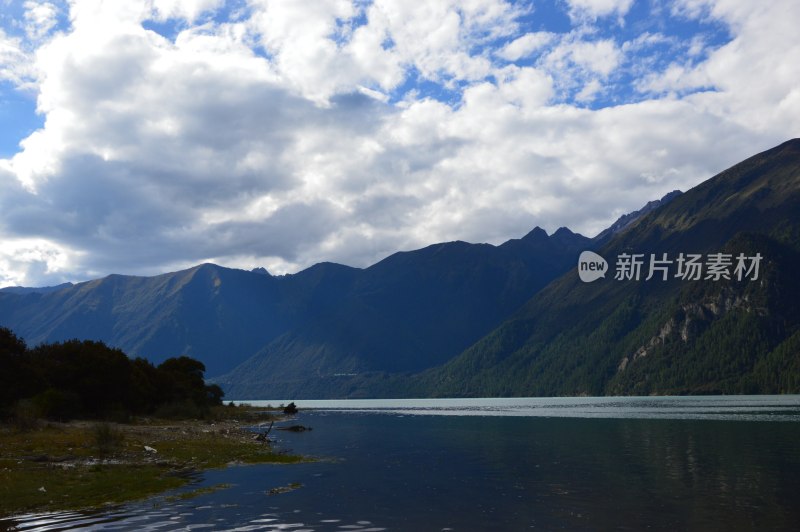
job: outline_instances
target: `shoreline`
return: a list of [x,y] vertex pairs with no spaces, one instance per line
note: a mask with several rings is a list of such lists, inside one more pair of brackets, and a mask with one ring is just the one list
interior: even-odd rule
[[130,423],[116,423],[85,421],[56,422],[42,421],[34,428],[23,430],[0,424],[0,520],[27,513],[79,510],[89,511],[150,497],[191,483],[204,470],[231,466],[265,463],[287,464],[308,461],[305,457],[291,455],[273,448],[269,441],[257,441],[253,429],[289,419],[278,411],[261,408],[219,407],[214,411],[214,419],[180,421],[140,418]]

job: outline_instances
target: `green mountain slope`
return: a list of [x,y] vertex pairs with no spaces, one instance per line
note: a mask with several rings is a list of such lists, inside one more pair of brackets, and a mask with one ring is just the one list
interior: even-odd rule
[[[732,167],[645,216],[611,239],[598,252],[610,262],[611,274],[590,284],[581,282],[575,268],[538,293],[510,319],[453,360],[406,382],[395,382],[393,393],[409,392],[437,396],[660,394],[691,393],[780,393],[800,391],[800,193],[800,140],[792,140]],[[758,280],[688,280],[659,277],[642,281],[613,279],[616,259],[621,253],[677,257],[682,253],[708,254],[721,253],[763,256]]]

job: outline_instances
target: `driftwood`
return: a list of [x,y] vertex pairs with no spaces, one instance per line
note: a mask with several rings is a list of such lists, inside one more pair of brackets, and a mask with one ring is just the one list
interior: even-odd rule
[[293,426],[285,427],[278,427],[277,430],[289,431],[296,432],[300,432],[314,430],[310,427],[306,427],[301,425],[291,425]]
[[298,410],[294,402],[290,402],[283,410],[284,414],[295,414],[299,411]]
[[274,424],[274,421],[272,421],[269,427],[266,431],[262,433],[258,433],[256,437],[255,438],[256,441],[263,442],[269,442],[267,436],[272,429]]

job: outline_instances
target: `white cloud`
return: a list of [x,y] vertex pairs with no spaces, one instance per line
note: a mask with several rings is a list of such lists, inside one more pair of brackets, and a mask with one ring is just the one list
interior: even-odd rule
[[671,6],[671,11],[673,15],[683,16],[690,18],[697,19],[706,17],[715,4],[715,0],[676,0]]
[[615,14],[621,17],[627,13],[633,3],[633,0],[566,0],[570,7],[571,16],[587,16],[595,18]]
[[217,9],[224,4],[224,0],[154,0],[153,5],[159,18],[163,19],[176,18],[183,18],[191,22],[196,20],[202,13]]
[[527,33],[504,46],[497,54],[500,57],[509,61],[515,61],[529,56],[549,44],[555,38],[555,33],[542,31],[540,32]]
[[57,22],[58,9],[54,4],[44,1],[26,0],[24,4],[25,12],[24,16],[26,24],[25,30],[29,37],[35,40],[39,40],[50,32],[55,26]]
[[23,44],[20,38],[10,36],[0,28],[0,82],[5,81],[12,83],[15,86],[23,88],[30,87],[35,76],[34,70],[32,66],[32,61],[31,54],[24,49]]
[[[422,78],[434,81],[476,81],[486,78],[492,71],[491,61],[481,55],[472,53],[472,49],[488,40],[510,34],[515,27],[513,21],[518,10],[504,1],[496,0],[406,2],[401,0],[377,0],[365,9],[359,4],[344,0],[331,0],[309,4],[289,0],[277,1],[253,0],[250,7],[255,11],[251,22],[261,42],[273,58],[277,70],[300,94],[324,105],[333,94],[357,90],[361,86],[389,91],[405,81],[409,68],[414,68]],[[353,29],[353,20],[361,14],[366,18],[366,23]]]
[[75,265],[81,261],[80,254],[47,240],[39,239],[23,239],[2,237],[3,244],[0,248],[0,286],[31,286],[56,285],[70,280],[75,274]]
[[[518,26],[519,8],[499,0],[418,2],[379,0],[369,4],[344,0],[308,3],[254,0],[231,21],[218,2],[113,2],[73,0],[69,14],[70,25],[36,43],[0,32],[0,78],[36,88],[45,126],[26,138],[18,154],[0,161],[0,284],[46,284],[114,272],[148,274],[211,260],[233,266],[265,265],[274,273],[288,272],[325,259],[364,266],[391,252],[452,239],[497,242],[524,234],[537,224],[551,230],[564,225],[592,236],[619,215],[676,188],[687,188],[748,155],[796,135],[800,123],[799,42],[791,21],[800,19],[796,3],[683,2],[681,16],[696,16],[731,29],[731,41],[714,49],[706,38],[676,44],[673,36],[651,29],[625,43],[582,20],[567,33],[553,34]],[[641,90],[631,102],[593,110],[580,106],[604,98],[624,74]],[[593,16],[625,16],[629,2],[573,2],[573,7]],[[179,17],[178,33],[165,38],[142,27],[144,20]],[[668,62],[647,61],[661,48],[680,52]]]
[[305,96],[323,102],[333,94],[342,89],[356,77],[356,83],[362,82],[351,61],[339,53],[339,45],[336,41],[337,23],[345,23],[357,13],[354,6],[346,0],[332,0],[310,3],[281,0],[272,1],[260,0],[251,5],[255,12],[252,22],[262,44],[273,57],[276,69]]
[[602,90],[602,84],[598,80],[594,79],[589,81],[575,96],[576,101],[584,103],[593,101],[598,93]]
[[606,77],[619,65],[621,58],[621,53],[615,42],[609,39],[594,41],[581,41],[565,43],[559,46],[551,55],[548,60],[558,62],[567,60],[586,70]]
[[388,35],[402,62],[415,68],[427,79],[434,80],[450,77],[460,80],[473,81],[482,79],[491,73],[491,64],[488,59],[470,51],[474,46],[483,42],[510,34],[515,27],[513,20],[518,11],[511,4],[498,0],[474,0],[467,2],[459,2],[454,0],[417,2],[411,3],[400,0],[377,0],[369,11],[371,22],[373,17],[386,26]]
[[603,82],[618,70],[624,59],[624,53],[613,39],[597,39],[591,40],[580,31],[561,36],[557,44],[547,51],[536,64],[553,78],[555,90],[563,101],[571,97],[578,103],[590,102],[592,97],[603,90]]
[[800,111],[793,96],[800,74],[800,63],[787,59],[800,56],[800,46],[794,22],[800,15],[800,4],[791,0],[786,0],[767,3],[744,3],[721,0],[717,2],[683,0],[680,4],[686,14],[698,17],[709,17],[723,22],[736,31],[734,38],[728,43],[710,53],[707,59],[697,64],[689,62],[685,64],[674,63],[661,73],[651,75],[644,80],[643,88],[658,93],[677,93],[707,88],[713,91],[695,96],[693,100],[699,107],[754,131],[764,132],[781,129],[790,132]]
[[528,110],[543,106],[551,99],[554,93],[552,78],[544,72],[538,69],[529,67],[506,69],[499,85],[499,91],[505,101],[520,105]]

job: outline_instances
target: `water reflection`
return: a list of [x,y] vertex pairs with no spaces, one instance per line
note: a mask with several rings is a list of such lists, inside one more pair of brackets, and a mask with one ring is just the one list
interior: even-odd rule
[[[12,523],[20,530],[64,530],[81,528],[111,530],[541,530],[726,530],[749,529],[792,530],[800,520],[800,507],[794,503],[800,488],[800,423],[773,420],[796,419],[795,398],[777,398],[755,402],[719,398],[683,403],[683,413],[695,415],[702,409],[715,412],[700,420],[645,417],[554,417],[503,415],[408,415],[408,406],[377,412],[329,410],[302,412],[299,421],[315,430],[302,433],[280,432],[279,448],[334,460],[299,465],[234,467],[206,472],[201,481],[184,491],[227,483],[232,487],[187,500],[158,498],[94,514],[65,513],[20,517]],[[660,408],[666,411],[678,409],[672,401],[621,406],[615,399],[599,404],[576,399],[573,412],[583,408]],[[298,490],[269,495],[271,489],[296,483],[303,485]],[[736,421],[719,420],[720,415],[735,417]]]
[[248,520],[245,524],[234,526],[225,522],[225,518],[208,516],[210,522],[202,523],[190,522],[202,517],[204,513],[218,509],[211,505],[190,508],[182,512],[173,509],[164,511],[141,509],[133,511],[123,511],[119,509],[109,512],[105,515],[75,512],[56,512],[47,514],[18,516],[15,520],[0,521],[0,528],[5,530],[24,531],[63,531],[84,529],[89,530],[139,530],[144,531],[177,530],[189,531],[194,530],[257,531],[273,531],[290,530],[296,532],[324,530],[371,532],[385,531],[386,528],[372,526],[370,521],[359,521],[351,524],[339,519],[321,519],[311,523],[293,522],[275,513],[266,513]]
[[[409,415],[434,415],[551,417],[658,419],[694,419],[800,421],[800,395],[769,396],[758,395],[754,396],[618,397],[505,398],[415,399],[316,400],[302,401],[303,407],[328,411],[355,412],[382,412]],[[278,405],[286,401],[244,401],[255,406]]]

